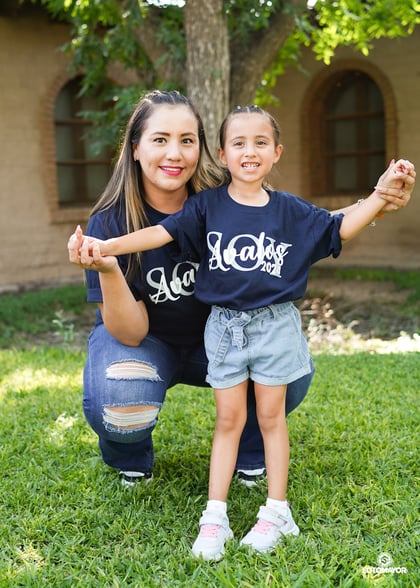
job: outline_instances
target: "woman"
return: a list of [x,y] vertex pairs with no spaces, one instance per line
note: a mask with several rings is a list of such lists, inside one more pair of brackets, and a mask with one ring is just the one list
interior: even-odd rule
[[[88,355],[84,372],[84,409],[87,420],[98,436],[103,460],[109,465],[119,470],[124,484],[151,480],[154,461],[152,434],[168,388],[178,383],[205,386],[207,363],[203,342],[204,326],[210,309],[193,297],[196,264],[181,258],[175,243],[138,255],[102,258],[97,252],[90,256],[87,247],[81,247],[84,235],[78,228],[68,243],[70,261],[87,270],[88,301],[98,303],[96,324],[89,338]],[[103,239],[120,235],[157,222],[181,209],[190,194],[218,184],[222,179],[208,150],[201,118],[191,102],[179,93],[154,91],[146,95],[137,106],[128,124],[120,154],[110,181],[94,209],[87,228],[87,234]],[[236,468],[238,474],[247,485],[253,485],[255,477],[265,472],[263,444],[256,420],[254,395],[251,389],[248,394],[248,421],[241,439]],[[286,413],[290,412],[304,399],[314,371],[287,386]],[[383,211],[403,207],[408,201],[415,178],[406,177],[406,194],[389,190]]]

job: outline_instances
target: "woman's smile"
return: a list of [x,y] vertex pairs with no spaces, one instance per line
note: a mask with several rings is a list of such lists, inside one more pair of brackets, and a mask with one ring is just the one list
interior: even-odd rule
[[176,177],[180,175],[183,171],[183,167],[179,166],[160,166],[161,171],[167,175]]

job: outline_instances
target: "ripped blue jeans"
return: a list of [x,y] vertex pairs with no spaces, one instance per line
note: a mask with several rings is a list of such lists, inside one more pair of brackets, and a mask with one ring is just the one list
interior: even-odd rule
[[[153,336],[147,336],[138,347],[129,347],[121,344],[107,332],[101,323],[93,329],[88,342],[88,354],[84,371],[84,388],[83,409],[88,422],[99,438],[99,445],[104,462],[110,466],[122,470],[149,472],[153,470],[154,460],[152,432],[157,423],[159,412],[164,402],[167,389],[179,383],[202,387],[206,387],[207,360],[203,343],[194,347],[171,346]],[[237,469],[252,469],[264,466],[264,448],[256,417],[255,398],[251,382],[248,397],[248,420],[242,435],[238,454]],[[288,385],[286,400],[286,412],[293,410],[306,396],[314,371]],[[213,402],[213,396],[209,388],[209,402]],[[129,407],[141,407],[141,410],[133,410]]]

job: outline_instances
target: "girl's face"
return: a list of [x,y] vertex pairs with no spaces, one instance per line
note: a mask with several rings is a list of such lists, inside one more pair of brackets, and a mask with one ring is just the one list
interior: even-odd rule
[[186,105],[158,105],[146,122],[144,131],[138,144],[134,145],[133,152],[134,158],[140,162],[144,188],[147,197],[186,195],[186,185],[193,175],[196,169],[200,152],[198,129],[198,123],[193,113]]
[[271,170],[273,165],[279,160],[283,149],[282,145],[276,145],[272,126],[269,120],[264,114],[256,113],[240,113],[232,116],[227,124],[223,148],[219,148],[219,156],[223,165],[227,166],[232,176],[233,181],[249,183],[261,183]]

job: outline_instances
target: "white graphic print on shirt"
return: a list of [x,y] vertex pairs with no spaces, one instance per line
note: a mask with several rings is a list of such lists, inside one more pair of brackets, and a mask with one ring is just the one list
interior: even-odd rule
[[157,267],[152,269],[147,273],[146,278],[148,284],[151,289],[154,289],[155,293],[149,295],[150,300],[156,304],[168,301],[169,300],[173,301],[177,300],[182,296],[190,296],[194,294],[194,287],[196,276],[196,272],[198,268],[199,264],[190,262],[183,262],[175,265],[173,269],[170,281],[166,277],[164,267]]
[[[222,271],[228,271],[232,268],[242,272],[251,271],[260,268],[260,270],[280,278],[285,256],[288,254],[288,249],[293,244],[281,242],[277,244],[273,238],[266,236],[265,232],[261,232],[259,236],[248,234],[241,234],[234,237],[230,240],[227,247],[222,250],[221,245],[223,234],[219,232],[214,231],[207,234],[207,242],[211,255],[209,261],[209,270],[212,271],[218,269]],[[241,240],[241,248],[236,248],[239,240]]]

